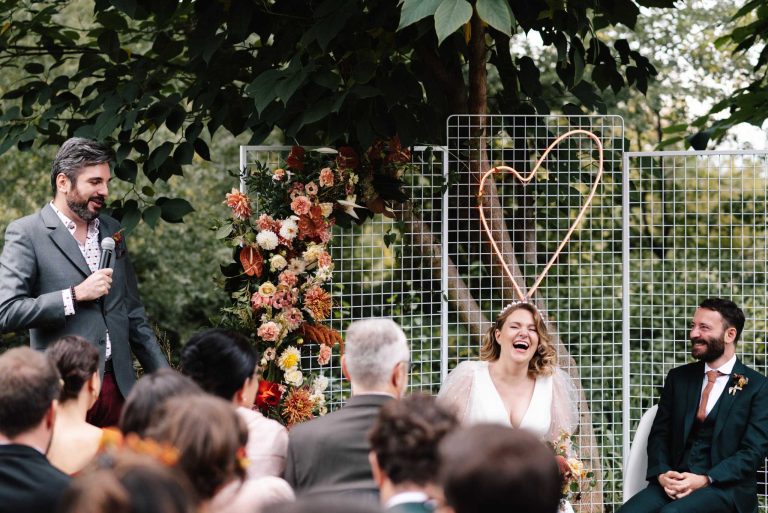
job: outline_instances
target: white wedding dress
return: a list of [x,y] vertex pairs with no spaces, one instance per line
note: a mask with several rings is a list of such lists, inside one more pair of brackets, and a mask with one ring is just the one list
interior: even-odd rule
[[[513,427],[509,413],[491,378],[488,361],[466,361],[459,364],[447,377],[438,394],[438,401],[456,413],[463,424],[493,423]],[[551,375],[543,375],[536,378],[534,389],[529,405],[518,428],[529,430],[543,441],[550,442],[555,441],[562,432],[573,434],[578,424],[578,396],[569,375],[557,367]],[[563,513],[573,513],[572,505],[566,501],[560,506]]]

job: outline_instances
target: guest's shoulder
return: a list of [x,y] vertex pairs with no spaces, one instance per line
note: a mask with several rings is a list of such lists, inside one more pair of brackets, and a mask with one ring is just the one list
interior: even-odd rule
[[260,432],[287,432],[286,428],[279,421],[265,417],[261,412],[243,407],[238,407],[237,412],[246,424],[249,430],[256,430]]

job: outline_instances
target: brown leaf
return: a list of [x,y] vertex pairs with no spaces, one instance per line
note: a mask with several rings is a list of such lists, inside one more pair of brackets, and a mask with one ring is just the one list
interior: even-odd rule
[[260,277],[263,271],[263,267],[264,259],[257,247],[251,246],[247,246],[242,249],[240,253],[240,262],[246,275]]

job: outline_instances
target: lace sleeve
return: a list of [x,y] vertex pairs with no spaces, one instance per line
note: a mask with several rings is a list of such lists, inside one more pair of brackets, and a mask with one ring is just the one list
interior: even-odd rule
[[464,423],[467,417],[469,410],[469,399],[471,394],[475,370],[474,362],[465,361],[459,364],[454,370],[449,373],[441,387],[437,397],[438,403],[446,407],[456,414],[460,422]]
[[553,387],[552,420],[550,434],[550,440],[556,440],[563,431],[572,436],[578,427],[579,422],[578,401],[578,393],[572,379],[568,373],[560,368],[556,368],[553,377]]

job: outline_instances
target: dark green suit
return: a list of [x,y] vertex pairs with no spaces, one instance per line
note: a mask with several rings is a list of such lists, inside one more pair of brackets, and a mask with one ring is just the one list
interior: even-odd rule
[[401,503],[386,509],[385,511],[388,513],[433,513],[434,509],[430,504],[423,502],[409,502],[407,503]]
[[[621,513],[656,512],[685,512],[698,513],[728,511],[743,513],[753,513],[757,511],[756,471],[763,464],[768,448],[768,379],[737,360],[727,384],[713,411],[715,415],[710,448],[708,456],[711,465],[705,474],[711,478],[711,485],[698,490],[683,498],[674,501],[668,498],[657,480],[658,475],[670,470],[682,471],[686,466],[685,455],[694,424],[704,377],[704,362],[697,362],[673,369],[668,374],[648,441],[648,463],[647,478],[652,485],[629,500],[621,509]],[[741,374],[750,380],[743,388],[732,394],[728,391],[734,384],[733,374]]]

